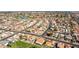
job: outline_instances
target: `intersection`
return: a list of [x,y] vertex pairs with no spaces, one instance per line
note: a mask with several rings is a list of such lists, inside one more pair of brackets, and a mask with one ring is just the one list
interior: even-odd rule
[[[73,48],[71,47],[78,48],[79,46],[79,24],[77,23],[78,19],[77,20],[75,15],[74,17],[74,14],[71,12],[51,12],[53,11],[45,12],[46,11],[38,12],[33,12],[35,11],[31,12],[29,11],[23,12],[19,12],[19,11],[17,12],[6,12],[0,13],[0,41],[3,46],[8,47],[7,44],[8,46],[9,42],[15,42],[19,40],[26,42],[27,42],[38,45],[43,46],[43,48],[51,47],[54,48]],[[4,42],[6,43],[3,43]]]

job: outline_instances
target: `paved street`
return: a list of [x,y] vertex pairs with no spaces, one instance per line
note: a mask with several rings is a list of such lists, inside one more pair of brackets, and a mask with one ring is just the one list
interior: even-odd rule
[[[74,15],[73,13],[59,12],[50,12],[52,13],[48,12],[28,12],[30,13],[26,12],[12,12],[14,13],[10,12],[12,13],[0,13],[0,42],[2,42],[2,41],[7,43],[7,44],[12,41],[13,42],[14,40],[14,42],[18,40],[23,40],[27,42],[28,41],[34,44],[39,44],[39,45],[41,44],[42,46],[49,47],[49,46],[51,47],[55,47],[56,44],[58,44],[57,45],[60,49],[61,47],[65,48],[66,45],[67,49],[69,47],[79,47],[79,24],[77,23],[78,19],[77,17],[76,19],[76,14],[73,19],[73,15]],[[63,47],[60,43],[64,44]],[[50,42],[54,42],[54,41],[57,43],[52,43]],[[40,39],[37,38],[42,38]],[[21,39],[20,37],[21,35]],[[6,41],[7,40],[9,41]]]

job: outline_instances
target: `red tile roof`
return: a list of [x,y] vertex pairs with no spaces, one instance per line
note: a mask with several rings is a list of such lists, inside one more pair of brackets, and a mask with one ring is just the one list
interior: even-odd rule
[[46,41],[42,38],[37,38],[36,43],[43,45],[42,44]]

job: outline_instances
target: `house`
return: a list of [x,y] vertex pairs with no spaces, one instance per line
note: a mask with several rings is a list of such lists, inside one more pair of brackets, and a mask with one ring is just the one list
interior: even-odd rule
[[79,42],[79,35],[77,35],[77,39]]
[[36,43],[41,45],[45,42],[44,38],[37,38]]
[[52,47],[52,42],[53,41],[49,40],[46,42],[46,46]]
[[79,26],[75,27],[76,36],[78,41],[79,41]]
[[56,42],[57,44],[57,42],[53,40],[52,43],[53,47],[55,44]]
[[69,44],[65,44],[65,48],[71,48],[71,45]]
[[0,48],[6,48],[6,46],[2,44],[0,44]]
[[[26,40],[27,39],[27,35],[26,34],[23,34],[19,36],[20,39],[25,39]],[[16,36],[15,36],[16,37]],[[18,37],[18,36],[17,37]]]
[[29,43],[34,43],[36,39],[36,36],[31,35],[27,35],[27,41],[31,42]]
[[7,46],[10,41],[8,40],[2,40],[1,42],[0,40],[0,44]]
[[67,40],[68,39],[72,39],[72,37],[69,33],[69,35],[66,35]]
[[57,46],[60,48],[64,48],[65,44],[60,42],[59,42]]

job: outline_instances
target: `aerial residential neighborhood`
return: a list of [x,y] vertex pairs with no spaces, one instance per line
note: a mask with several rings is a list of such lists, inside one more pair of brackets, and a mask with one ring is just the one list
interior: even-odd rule
[[14,12],[0,12],[0,48],[79,48],[79,14],[75,12],[63,11],[59,12],[61,11],[14,11],[16,12],[12,11]]

